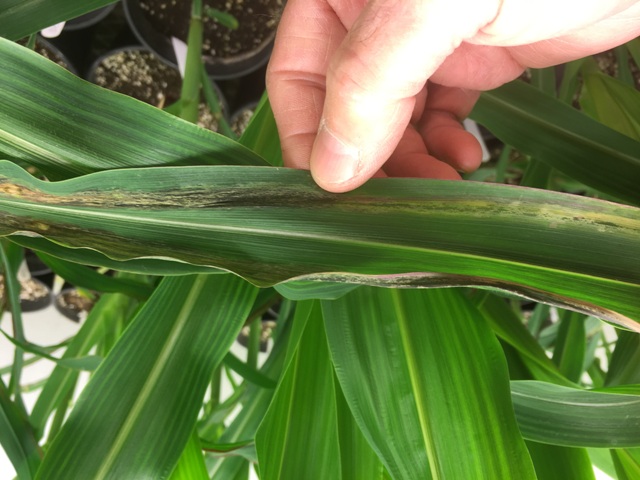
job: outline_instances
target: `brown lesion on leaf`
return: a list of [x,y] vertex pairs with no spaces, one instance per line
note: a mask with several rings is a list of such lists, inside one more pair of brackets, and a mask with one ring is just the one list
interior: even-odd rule
[[67,194],[55,194],[15,183],[6,178],[0,180],[0,196],[27,202],[63,206],[107,209],[125,208],[139,210],[184,209],[204,209],[242,207],[303,207],[316,208],[341,202],[338,196],[321,191],[311,192],[290,186],[283,185],[275,191],[272,184],[243,184],[236,187],[216,187],[205,185],[192,185],[188,187],[175,186],[171,188],[148,191],[133,190],[116,188],[109,190],[88,189]]
[[8,196],[17,197],[27,197],[34,193],[33,191],[23,186],[12,183],[10,183],[6,180],[0,180],[0,193]]

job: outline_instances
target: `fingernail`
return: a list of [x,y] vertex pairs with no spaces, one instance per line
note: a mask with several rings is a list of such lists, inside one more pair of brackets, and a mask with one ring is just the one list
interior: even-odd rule
[[325,188],[342,184],[350,180],[357,174],[359,167],[359,156],[358,149],[348,145],[339,140],[322,121],[314,145],[311,158],[311,168],[312,174],[315,180],[321,187]]

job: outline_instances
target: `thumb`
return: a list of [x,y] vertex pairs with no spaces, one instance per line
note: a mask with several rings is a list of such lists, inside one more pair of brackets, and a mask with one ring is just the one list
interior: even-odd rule
[[349,191],[364,183],[381,167],[393,152],[409,123],[417,95],[429,77],[465,38],[470,38],[495,18],[501,0],[370,0],[350,28],[347,36],[331,60],[326,79],[326,94],[322,118],[311,155],[310,168],[315,181],[324,189],[335,192]]

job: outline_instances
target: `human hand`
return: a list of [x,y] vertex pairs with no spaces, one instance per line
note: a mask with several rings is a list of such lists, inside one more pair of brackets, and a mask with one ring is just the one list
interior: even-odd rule
[[315,181],[324,189],[335,192],[351,191],[373,176],[400,176],[460,179],[458,171],[472,171],[480,165],[481,151],[477,141],[461,127],[460,121],[471,111],[480,91],[495,88],[518,77],[526,67],[540,68],[565,62],[614,47],[640,35],[640,0],[629,0],[452,0],[288,0],[280,25],[267,75],[267,88],[280,134],[285,166],[310,169]]

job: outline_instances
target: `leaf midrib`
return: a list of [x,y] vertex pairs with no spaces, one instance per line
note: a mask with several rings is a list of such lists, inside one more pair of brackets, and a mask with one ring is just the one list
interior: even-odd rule
[[438,480],[444,477],[440,470],[440,466],[437,460],[437,453],[435,449],[435,443],[425,407],[427,402],[423,391],[420,387],[419,374],[419,369],[410,335],[407,326],[408,319],[405,312],[401,301],[399,291],[395,290],[390,290],[403,347],[406,363],[415,400],[415,404],[417,411],[426,452],[431,473],[434,480]]
[[[342,236],[325,235],[290,231],[280,231],[272,229],[254,228],[226,225],[221,226],[202,224],[197,224],[175,220],[161,219],[143,216],[117,214],[109,212],[86,210],[76,210],[84,216],[90,216],[101,219],[114,219],[134,222],[139,225],[149,225],[170,226],[185,229],[195,226],[208,232],[241,233],[272,237],[297,238],[375,247],[383,247],[408,251],[427,252],[440,255],[480,260],[490,262],[494,262],[504,265],[522,266],[539,270],[553,272],[560,272],[587,279],[605,280],[613,284],[633,287],[635,284],[628,282],[576,272],[547,267],[533,263],[516,262],[486,255],[480,255],[416,246],[395,244],[382,241],[373,241],[360,238],[356,239]],[[16,203],[18,208],[25,208],[34,207],[38,210],[45,210],[67,214],[76,211],[67,207],[60,207],[40,204],[36,206],[29,203],[13,202],[7,202],[0,199],[0,203]],[[26,235],[34,233],[29,231],[16,230],[13,234],[19,234],[24,231]],[[152,255],[144,258],[159,258]],[[47,238],[46,234],[35,234]]]
[[206,276],[198,276],[195,281],[179,312],[175,323],[166,339],[158,357],[135,401],[110,447],[109,452],[105,455],[100,467],[95,476],[95,480],[103,480],[109,477],[110,471],[143,409],[146,405],[150,396],[170,357],[173,352],[173,347],[177,342],[188,321],[191,312],[206,282]]
[[[561,135],[571,139],[577,139],[584,144],[595,151],[601,151],[605,152],[613,157],[623,158],[632,164],[637,165],[640,163],[637,157],[634,157],[629,154],[620,151],[607,146],[590,139],[582,133],[577,133],[570,130],[563,126],[561,127],[553,123],[553,129]],[[510,111],[514,112],[522,117],[527,118],[532,123],[539,125],[545,129],[549,129],[549,124],[541,120],[540,117],[520,108],[514,106],[509,102],[491,94],[491,93],[485,94],[490,98],[493,103],[501,105]]]

